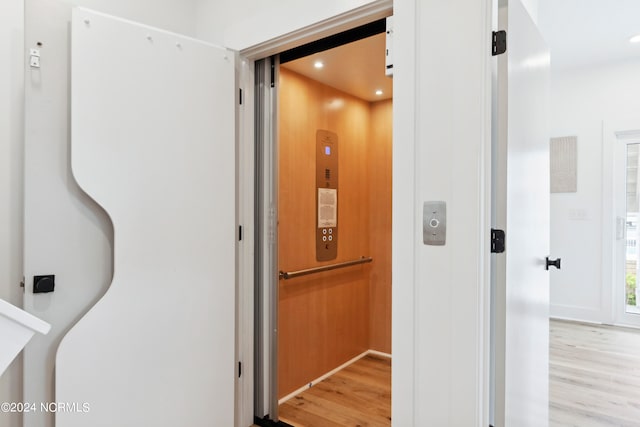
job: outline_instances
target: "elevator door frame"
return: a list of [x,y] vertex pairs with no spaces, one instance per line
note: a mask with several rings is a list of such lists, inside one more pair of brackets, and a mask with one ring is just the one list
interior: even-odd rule
[[[253,143],[255,154],[255,189],[254,208],[255,222],[254,304],[251,311],[255,339],[250,342],[239,343],[246,351],[248,345],[253,344],[253,367],[254,379],[252,383],[255,423],[265,418],[278,422],[277,348],[278,344],[277,306],[278,302],[278,249],[277,234],[278,212],[277,208],[278,192],[278,167],[277,160],[278,146],[277,111],[279,54],[290,49],[352,29],[392,15],[393,1],[381,0],[358,12],[336,17],[334,21],[324,23],[301,31],[294,42],[283,40],[283,43],[266,46],[259,52],[241,52],[242,56],[257,58],[254,63],[254,85],[247,97],[251,97],[255,103],[253,121],[255,136]],[[243,396],[247,396],[246,388]]]

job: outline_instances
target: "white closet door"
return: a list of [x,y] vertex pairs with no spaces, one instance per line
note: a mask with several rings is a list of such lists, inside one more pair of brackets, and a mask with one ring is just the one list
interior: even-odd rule
[[545,257],[549,255],[550,212],[548,112],[549,108],[549,51],[536,26],[519,0],[509,0],[508,5],[500,10],[500,28],[507,30],[508,39],[507,52],[499,57],[498,90],[500,100],[498,118],[499,151],[496,157],[497,184],[494,188],[498,208],[496,214],[497,226],[506,231],[506,252],[496,255],[497,300],[495,305],[496,325],[496,401],[495,426],[543,427],[548,425],[549,272],[545,270]]
[[234,67],[233,54],[223,49],[168,32],[83,9],[75,9],[72,24],[72,170],[77,183],[110,215],[114,230],[114,280],[104,297],[68,332],[58,349],[56,371],[56,401],[76,403],[69,411],[57,411],[57,427],[234,426],[235,330],[235,214]]

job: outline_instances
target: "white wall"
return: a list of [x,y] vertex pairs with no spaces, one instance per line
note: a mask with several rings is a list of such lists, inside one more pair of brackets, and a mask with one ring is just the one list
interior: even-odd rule
[[562,271],[551,271],[551,316],[606,323],[614,319],[609,302],[613,284],[608,280],[602,280],[602,231],[603,221],[602,202],[603,160],[602,131],[603,121],[608,123],[640,112],[640,59],[578,69],[552,70],[551,89],[551,137],[576,135],[578,139],[578,191],[574,193],[551,194],[551,257],[562,257]]
[[534,22],[537,23],[538,21],[538,14],[539,0],[521,0],[522,3],[525,7]]
[[[538,20],[539,0],[519,0],[525,8],[532,19],[534,23],[538,24]],[[499,7],[508,6],[509,0],[498,0]]]
[[[0,298],[22,307],[22,290],[18,285],[22,278],[22,232],[23,138],[23,75],[22,68],[23,36],[23,0],[3,0],[0,4]],[[0,378],[0,402],[18,402],[22,400],[22,358],[18,357],[4,374]],[[0,424],[4,427],[22,427],[22,414],[0,413]]]
[[[54,363],[58,344],[71,326],[96,302],[109,286],[112,274],[112,226],[106,215],[75,183],[69,167],[69,25],[72,5],[80,5],[191,35],[195,33],[195,2],[180,0],[76,0],[25,0],[25,48],[31,48],[41,41],[42,67],[38,70],[27,69],[25,75],[26,96],[25,103],[25,211],[24,270],[27,284],[24,305],[27,310],[52,324],[52,330],[48,335],[34,338],[24,351],[24,396],[17,400],[36,402],[54,401]],[[33,277],[37,274],[56,274],[57,288],[54,293],[33,295],[32,291]],[[53,426],[53,415],[41,412],[24,415],[25,426],[33,427]],[[14,220],[10,227],[20,229],[20,221]]]
[[322,1],[304,0],[281,0],[277,2],[260,0],[225,1],[207,0],[197,0],[197,36],[204,40],[223,45],[232,49],[239,50],[261,43],[310,25],[374,2],[374,0],[328,0]]

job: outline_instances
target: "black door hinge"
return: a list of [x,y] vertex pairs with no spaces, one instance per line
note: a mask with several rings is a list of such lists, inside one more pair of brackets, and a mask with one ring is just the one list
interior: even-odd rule
[[238,362],[238,378],[240,378],[242,374],[242,366],[241,362]]
[[243,103],[243,92],[241,88],[239,90],[239,105],[242,105]]
[[498,229],[491,229],[491,253],[503,253],[505,250],[505,231]]
[[507,35],[506,31],[502,30],[500,31],[494,31],[492,34],[492,56],[500,55],[506,52],[507,48]]
[[270,87],[273,88],[275,87],[275,75],[276,71],[275,62],[275,56],[273,56],[271,57],[270,66]]
[[239,241],[242,241],[243,235],[243,230],[241,224],[239,227],[239,231],[238,235]]

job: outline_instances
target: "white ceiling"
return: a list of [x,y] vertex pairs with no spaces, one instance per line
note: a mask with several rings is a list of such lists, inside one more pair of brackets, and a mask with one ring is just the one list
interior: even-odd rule
[[[315,80],[370,102],[392,98],[392,78],[385,76],[385,33],[377,35],[289,62],[282,65],[284,67]],[[321,69],[316,69],[313,64],[320,59],[325,66]],[[374,94],[377,89],[381,89],[384,94],[380,96]]]
[[[640,43],[633,44],[628,41],[630,37],[640,33],[640,0],[538,0],[538,25],[551,50],[552,67],[556,69],[587,66],[602,63],[640,58]],[[392,79],[385,76],[385,33],[283,64],[283,66],[308,77],[368,101],[382,100],[392,97]],[[322,60],[325,68],[319,69],[312,67],[316,60]],[[382,89],[384,93],[381,97],[375,95],[375,89]]]
[[538,25],[551,50],[552,67],[557,68],[577,67],[613,61],[627,60],[633,58],[640,59],[640,43],[633,44],[628,41],[630,37],[640,33],[640,0],[539,0],[538,9]]

